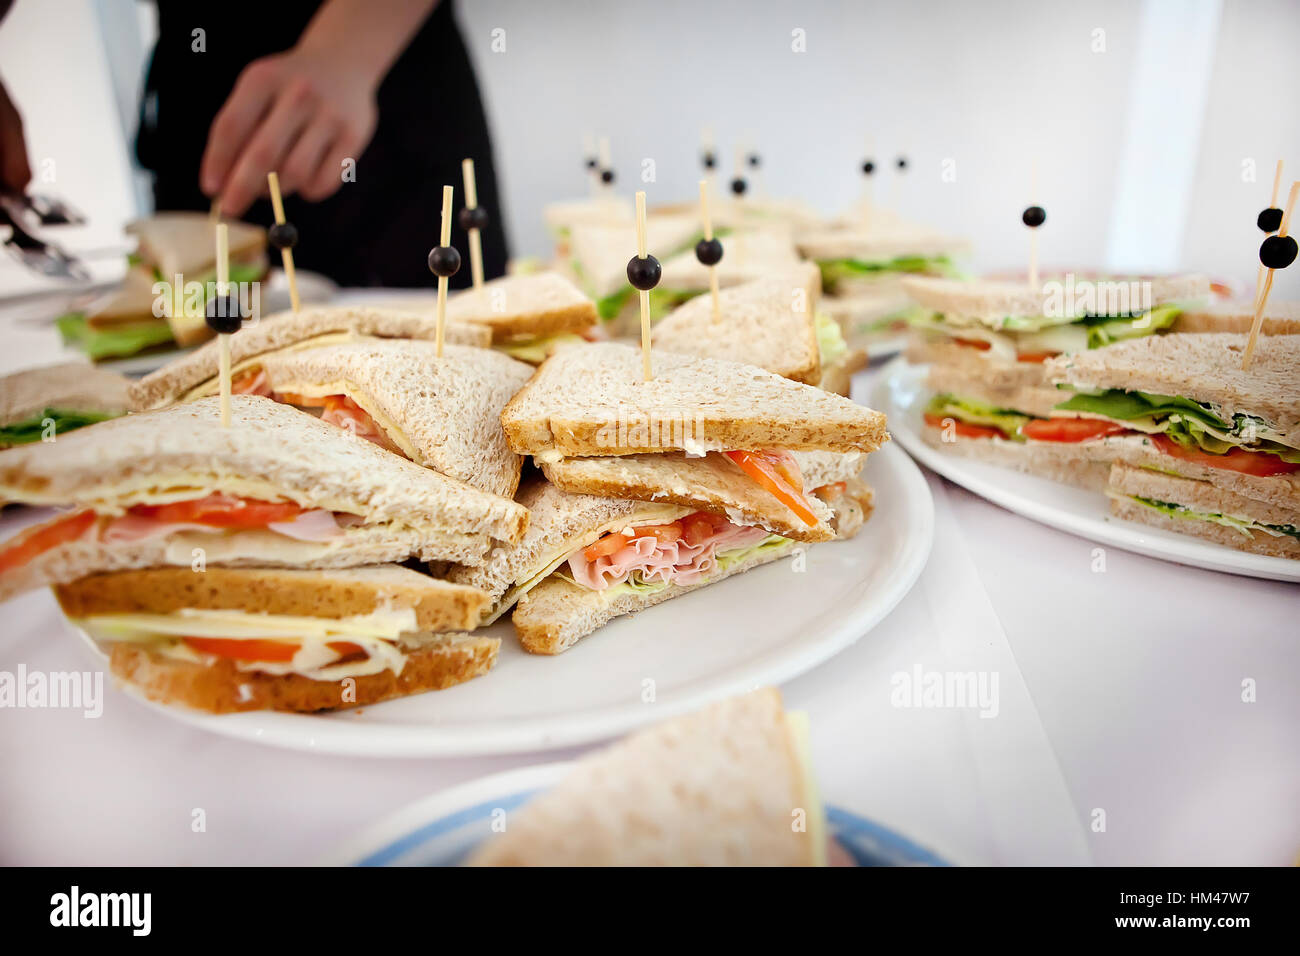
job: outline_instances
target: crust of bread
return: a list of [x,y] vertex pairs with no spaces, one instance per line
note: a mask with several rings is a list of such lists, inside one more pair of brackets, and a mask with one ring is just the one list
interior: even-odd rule
[[968,248],[965,240],[918,228],[902,228],[882,232],[867,228],[840,228],[805,232],[798,237],[797,244],[801,253],[808,259],[821,260],[848,258],[871,262],[916,255],[931,257],[962,253]]
[[[528,511],[510,500],[478,490],[413,463],[295,409],[261,397],[237,395],[231,398],[232,427],[221,427],[219,398],[205,399],[152,412],[125,416],[72,432],[51,444],[16,447],[0,452],[0,499],[33,504],[76,504],[113,512],[128,496],[152,489],[197,489],[194,498],[215,490],[270,500],[288,499],[307,509],[322,509],[364,516],[372,524],[395,522],[421,531],[452,532],[517,542],[526,528]],[[394,560],[392,555],[371,560]]]
[[571,458],[541,467],[547,478],[561,489],[574,493],[668,503],[716,513],[737,524],[761,527],[783,536],[813,542],[833,539],[829,509],[815,498],[808,497],[810,509],[819,521],[814,527],[806,524],[790,508],[739,469],[731,460],[716,454],[691,459],[680,453],[611,457]]
[[581,332],[597,324],[598,318],[595,306],[569,279],[553,271],[533,274],[507,275],[484,283],[482,290],[468,289],[451,296],[446,303],[446,317],[450,321],[484,325],[490,328],[494,345],[519,336],[549,335],[564,332]]
[[580,587],[553,575],[521,597],[513,615],[513,621],[521,646],[530,653],[548,655],[559,654],[616,617],[644,609],[759,566],[770,563],[791,553],[798,545],[794,540],[785,545],[754,556],[707,580],[688,585],[673,584],[662,590],[651,594],[625,593],[610,600],[601,592]]
[[989,352],[958,344],[950,339],[924,335],[912,335],[905,352],[906,358],[914,364],[931,364],[933,376],[950,374],[980,380],[989,388],[1004,390],[1046,387],[1047,382],[1042,363],[1007,361],[994,356]]
[[711,297],[700,295],[674,310],[657,325],[653,333],[655,349],[752,365],[801,383],[818,384],[822,372],[814,317],[820,297],[820,274],[815,265],[794,263],[769,276],[721,291],[716,318]]
[[1114,452],[1114,459],[1130,466],[1161,471],[1207,483],[1224,491],[1284,508],[1300,509],[1300,473],[1272,476],[1255,476],[1219,468],[1209,467],[1168,455],[1158,449],[1146,435],[1122,435],[1108,439],[1108,444]]
[[1064,383],[1083,388],[1106,388],[1178,396],[1220,407],[1222,418],[1240,413],[1264,418],[1279,429],[1293,446],[1300,447],[1300,388],[1296,388],[1300,357],[1300,335],[1271,336],[1257,348],[1249,370],[1241,367],[1248,336],[1223,333],[1192,333],[1149,336],[1044,362],[1045,377],[1053,384]]
[[[629,259],[638,253],[636,223],[630,219],[627,223],[612,224],[583,222],[571,224],[568,245],[571,263],[581,270],[584,281],[579,283],[587,294],[598,298],[612,294],[627,285],[626,266]],[[699,231],[698,217],[693,213],[688,215],[652,215],[647,217],[645,225],[647,252],[662,262],[686,247]]]
[[[968,280],[928,277],[908,277],[903,284],[907,292],[917,303],[932,311],[978,319],[990,323],[998,323],[1008,316],[1043,316],[1051,308],[1059,309],[1070,301],[1064,297],[1053,296],[1049,290],[1031,288],[1022,282],[983,280]],[[1199,299],[1209,294],[1209,280],[1202,275],[1184,274],[1143,280],[1149,284],[1152,304]],[[1089,304],[1083,295],[1075,296],[1075,318],[1085,315]],[[1118,277],[1114,281],[1129,281]],[[1054,278],[1047,275],[1045,282]]]
[[800,259],[788,229],[771,228],[760,230],[740,230],[718,238],[723,248],[723,259],[712,269],[700,263],[693,249],[685,250],[663,261],[660,288],[677,291],[706,291],[710,289],[710,272],[715,270],[720,288],[730,288],[766,278],[773,273],[800,266]]
[[1178,504],[1198,512],[1215,513],[1244,518],[1267,524],[1300,526],[1300,502],[1291,502],[1286,506],[1273,504],[1229,491],[1204,481],[1166,474],[1117,462],[1112,468],[1109,477],[1109,490],[1116,493]]
[[[1254,320],[1255,304],[1253,300],[1234,300],[1212,304],[1205,308],[1185,311],[1175,321],[1171,328],[1172,332],[1212,332],[1246,334],[1250,332]],[[1261,327],[1261,335],[1289,335],[1300,334],[1300,301],[1279,301],[1270,297]]]
[[[137,253],[142,260],[158,268],[167,281],[171,281],[173,275],[210,270],[214,266],[215,255],[211,240],[213,223],[207,214],[195,211],[165,211],[127,224],[124,231],[138,238]],[[265,228],[245,222],[227,221],[229,257],[234,261],[264,252],[267,234]]]
[[273,391],[294,394],[344,394],[372,416],[407,457],[416,463],[490,493],[511,497],[517,489],[522,459],[509,451],[500,424],[500,412],[533,372],[531,367],[493,350],[447,344],[440,358],[433,342],[404,340],[374,341],[284,352],[266,359],[263,367]]
[[1275,557],[1300,559],[1300,543],[1289,537],[1274,537],[1263,532],[1253,531],[1247,533],[1209,521],[1171,517],[1137,502],[1121,498],[1111,497],[1111,512],[1117,517],[1178,533],[1193,535],[1239,550]]
[[337,681],[319,681],[298,674],[278,675],[239,670],[231,660],[219,659],[210,664],[171,659],[138,645],[118,642],[109,648],[110,670],[115,678],[135,688],[153,701],[213,713],[228,713],[261,710],[313,712],[365,706],[389,699],[450,687],[488,672],[495,664],[501,639],[469,634],[444,636],[440,641],[427,641],[409,651],[400,675],[389,670]]
[[169,614],[184,608],[203,610],[234,610],[252,613],[334,619],[371,614],[382,609],[414,609],[418,630],[437,632],[474,628],[490,600],[486,593],[476,588],[434,578],[401,566],[392,564],[335,570],[213,567],[199,573],[189,568],[156,568],[90,575],[53,588],[64,614],[73,619],[97,614],[132,613]]
[[1106,489],[1110,468],[1102,442],[1087,442],[1068,445],[1039,442],[1016,442],[995,438],[971,438],[957,437],[952,441],[944,441],[942,427],[924,425],[920,435],[926,443],[942,452],[980,460],[1058,482],[1098,491]]
[[833,363],[822,366],[820,380],[817,385],[824,390],[846,397],[850,397],[853,374],[868,366],[870,359],[866,350],[852,348]]
[[127,410],[129,380],[119,374],[82,362],[70,362],[20,371],[0,378],[0,427],[25,421],[50,409],[114,415],[121,415]]
[[1038,385],[1014,385],[1005,387],[989,384],[989,377],[976,374],[965,366],[959,368],[943,365],[931,365],[926,378],[927,387],[937,393],[978,401],[997,408],[1015,411],[1041,418],[1051,417],[1055,405],[1067,399],[1068,395],[1055,388]]
[[[232,367],[265,354],[299,345],[321,336],[345,334],[357,338],[400,338],[433,339],[436,335],[436,321],[430,316],[387,308],[346,306],[323,306],[266,316],[230,337]],[[133,410],[155,409],[172,403],[218,376],[220,356],[219,343],[214,341],[165,365],[131,385],[130,396]],[[457,322],[447,322],[443,341],[465,345],[488,346],[491,341],[491,331],[483,326]]]
[[473,866],[811,866],[819,857],[812,832],[790,826],[796,810],[813,813],[799,751],[793,740],[778,690],[767,688],[719,702],[637,733],[603,751],[586,756],[564,780],[511,815],[507,831],[490,836],[467,862]]
[[888,440],[884,415],[840,397],[753,367],[730,362],[664,353],[653,356],[653,380],[643,381],[641,352],[623,344],[605,343],[556,350],[505,408],[501,419],[511,449],[523,455],[555,451],[567,456],[648,453],[683,450],[686,438],[697,448],[731,449],[778,448],[871,452]]

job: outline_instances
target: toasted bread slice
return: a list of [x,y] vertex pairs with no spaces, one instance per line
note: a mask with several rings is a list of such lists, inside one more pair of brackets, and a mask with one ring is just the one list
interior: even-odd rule
[[822,376],[815,320],[820,294],[820,273],[814,265],[806,263],[786,266],[765,277],[720,292],[717,315],[713,314],[712,296],[700,295],[674,310],[657,325],[653,333],[655,348],[687,355],[728,360],[761,368],[798,382],[817,384]]
[[[508,829],[490,837],[468,860],[472,866],[817,866],[825,861],[824,817],[807,754],[806,721],[784,713],[779,692],[769,688],[731,699],[640,732],[602,752],[586,756],[564,780],[511,815]],[[807,827],[791,826],[792,818],[807,821]]]
[[598,319],[594,303],[567,278],[554,272],[508,275],[485,282],[481,290],[467,289],[450,297],[445,308],[448,321],[486,326],[491,332],[493,343],[502,343],[521,336],[540,336],[566,332],[580,333],[597,324]]
[[[341,306],[327,306],[267,316],[241,330],[231,338],[232,378],[261,367],[261,358],[285,350],[316,347],[369,338],[430,339],[436,338],[436,320],[427,315],[384,308]],[[131,386],[130,393],[133,410],[147,410],[218,393],[219,344],[213,341],[147,375]],[[443,341],[456,344],[486,346],[491,342],[491,331],[483,326],[459,322],[446,322]]]
[[622,345],[610,343],[561,349],[550,357],[503,412],[502,421],[510,447],[517,453],[537,455],[544,460],[572,456],[773,448],[871,452],[888,440],[884,415],[840,397],[753,367],[724,361],[657,352],[653,357],[653,380],[643,381],[641,351]]
[[508,449],[500,423],[501,410],[530,377],[533,368],[492,350],[447,344],[440,358],[433,342],[403,340],[373,341],[280,352],[262,359],[269,386],[277,395],[310,396],[345,395],[364,410],[399,451],[410,460],[489,493],[511,497],[517,488],[522,460]]
[[[1269,532],[1257,527],[1229,526],[1223,519],[1289,529],[1300,527],[1300,509],[1282,507],[1233,493],[1205,482],[1168,475],[1116,462],[1111,470],[1107,492],[1111,499],[1111,512],[1120,517],[1176,532],[1195,535],[1239,550],[1271,556],[1300,559],[1300,540],[1294,534]],[[1172,514],[1140,502],[1138,498],[1177,508],[1179,513]],[[1214,520],[1199,516],[1213,516]]]

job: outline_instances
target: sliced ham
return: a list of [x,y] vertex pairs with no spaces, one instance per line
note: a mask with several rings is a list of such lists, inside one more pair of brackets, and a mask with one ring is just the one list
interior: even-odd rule
[[269,523],[266,528],[277,533],[296,540],[314,542],[325,542],[340,536],[343,532],[333,512],[318,509],[303,512],[291,521]]
[[[128,513],[110,520],[103,530],[101,540],[107,543],[132,543],[189,531],[219,533],[230,529],[204,523],[167,521]],[[293,539],[314,542],[326,542],[344,533],[332,512],[318,509],[304,512],[291,521],[270,523],[266,527],[270,530]]]
[[264,370],[260,368],[246,372],[232,382],[231,389],[233,394],[248,394],[266,397],[272,397],[272,390]]
[[764,529],[721,522],[719,528],[708,537],[692,545],[681,539],[663,543],[653,536],[634,537],[624,546],[611,554],[588,560],[581,548],[568,558],[570,571],[576,583],[594,590],[603,590],[626,581],[636,571],[643,581],[671,583],[684,585],[696,583],[713,572],[717,565],[717,553],[743,549],[760,544],[770,533]]

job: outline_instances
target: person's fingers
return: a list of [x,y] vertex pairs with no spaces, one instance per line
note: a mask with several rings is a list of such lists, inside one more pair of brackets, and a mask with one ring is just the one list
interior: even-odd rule
[[311,183],[332,145],[338,137],[341,130],[337,123],[318,116],[310,122],[302,132],[278,171],[282,192],[288,194],[296,192]]
[[257,197],[267,190],[266,174],[279,168],[305,126],[309,123],[316,104],[316,96],[308,82],[294,80],[285,86],[271,109],[239,156],[221,194],[220,202],[223,213],[233,217],[239,217]]
[[299,189],[299,193],[306,199],[313,202],[324,200],[335,193],[342,185],[342,176],[343,162],[349,158],[355,159],[357,150],[354,141],[345,137],[340,137],[334,141],[325,157],[314,173],[310,181]]
[[207,196],[215,196],[221,193],[241,151],[241,147],[247,142],[273,104],[279,81],[277,65],[272,60],[258,60],[250,64],[240,75],[230,95],[217,114],[211,126],[200,169],[200,187]]

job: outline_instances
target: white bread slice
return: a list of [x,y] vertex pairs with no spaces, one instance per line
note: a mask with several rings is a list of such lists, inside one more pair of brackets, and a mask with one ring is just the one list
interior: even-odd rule
[[785,267],[768,276],[719,292],[719,310],[715,318],[711,295],[700,295],[680,306],[659,322],[652,333],[655,348],[681,354],[721,359],[755,366],[798,382],[817,384],[822,376],[815,320],[820,294],[820,273],[814,264],[804,263]]
[[1114,459],[1133,467],[1153,469],[1204,482],[1228,492],[1284,508],[1300,508],[1300,473],[1271,476],[1257,476],[1215,467],[1209,467],[1166,454],[1156,447],[1147,435],[1117,435],[1107,439],[1108,447],[1114,451]]
[[[633,219],[616,225],[580,223],[572,225],[569,238],[570,266],[576,265],[575,278],[585,293],[594,298],[602,298],[628,286],[626,271],[628,260],[638,254],[637,229]],[[662,261],[688,246],[700,229],[697,217],[690,215],[651,215],[646,218],[646,234],[647,252]]]
[[1016,442],[999,438],[969,438],[957,436],[951,441],[944,441],[945,430],[941,427],[924,425],[921,432],[922,440],[944,453],[980,460],[1058,482],[1097,491],[1105,490],[1109,473],[1109,462],[1115,456],[1108,451],[1105,439],[1080,443]]
[[[1171,328],[1172,332],[1214,332],[1248,334],[1253,324],[1255,309],[1254,300],[1239,299],[1218,302],[1202,308],[1185,311],[1177,318]],[[1261,335],[1289,335],[1300,334],[1300,300],[1281,301],[1271,297],[1267,304],[1261,327]]]
[[127,269],[119,287],[94,301],[86,311],[87,324],[94,329],[109,329],[124,325],[142,322],[154,322],[160,318],[154,314],[155,295],[152,290],[155,280],[151,271],[146,266],[132,266]]
[[787,537],[813,542],[834,538],[830,510],[815,497],[807,496],[810,510],[819,521],[810,527],[773,494],[762,487],[725,456],[714,454],[691,459],[680,452],[612,457],[569,458],[541,465],[546,478],[562,489],[574,493],[668,503],[719,514],[736,524],[760,527]]
[[[966,280],[931,277],[908,277],[903,282],[904,289],[917,303],[935,312],[957,315],[997,325],[1007,316],[1044,316],[1051,309],[1063,316],[1083,317],[1090,310],[1086,295],[1065,296],[1063,289],[1054,294],[1048,283],[1062,281],[1059,276],[1043,276],[1043,285],[1036,289],[1022,282],[999,280]],[[1139,282],[1149,284],[1151,304],[1202,299],[1209,293],[1209,280],[1202,275],[1187,274],[1140,279],[1129,277],[1100,277],[1080,276],[1075,282]]]
[[817,384],[820,389],[850,398],[853,374],[868,366],[870,359],[868,352],[859,348],[851,348],[831,363],[822,365],[820,379]]
[[302,507],[359,515],[372,524],[391,523],[422,532],[457,532],[517,542],[526,528],[528,511],[512,501],[483,492],[419,466],[300,411],[261,397],[238,395],[231,398],[231,428],[221,428],[218,398],[119,418],[73,432],[40,448],[21,446],[0,452],[0,499],[30,504],[75,505],[111,512],[163,493],[180,500],[221,492],[264,500],[291,500]]
[[[610,599],[605,593],[577,586],[552,574],[520,597],[512,619],[522,646],[531,653],[551,655],[561,653],[617,616],[635,612],[786,556],[799,547],[798,541],[791,541],[752,556],[705,580],[688,585],[673,584],[655,593],[641,594],[625,592]],[[832,519],[838,530],[837,538],[846,539],[855,535],[874,509],[874,492],[863,480],[850,478],[843,492],[832,497],[830,502],[839,509]]]
[[446,303],[446,318],[453,322],[483,325],[490,329],[493,343],[506,342],[518,336],[536,336],[567,332],[580,333],[597,324],[598,318],[594,303],[567,278],[555,272],[543,272],[534,274],[508,275],[485,282],[481,290],[467,289],[451,296]]
[[[959,344],[954,340],[928,335],[912,335],[905,351],[906,359],[914,364],[930,364],[934,373],[942,375],[951,374],[981,380],[990,388],[1006,391],[1024,388],[1039,388],[1047,386],[1043,363],[1009,361],[994,353]],[[1070,397],[1061,393],[1060,402]]]
[[885,230],[855,226],[850,228],[836,228],[800,233],[797,244],[800,251],[806,258],[815,260],[852,259],[867,262],[885,261],[900,257],[920,256],[935,257],[963,253],[969,245],[963,240],[922,228],[908,226]]
[[128,379],[116,373],[82,362],[71,362],[20,371],[0,378],[0,427],[25,421],[48,410],[72,411],[116,416],[126,412],[128,405]]
[[221,659],[212,664],[169,658],[138,644],[116,643],[109,650],[109,669],[116,679],[137,689],[153,701],[216,714],[262,710],[308,713],[365,706],[400,697],[451,687],[488,672],[496,662],[501,639],[473,634],[444,634],[404,644],[405,660],[400,675],[390,670],[333,681],[316,680],[300,674],[275,675],[262,672],[239,670],[232,661]]
[[1066,383],[1079,388],[1121,389],[1181,397],[1218,407],[1218,415],[1228,420],[1237,413],[1264,418],[1287,438],[1287,443],[1300,448],[1300,346],[1300,335],[1272,335],[1258,347],[1249,369],[1242,369],[1242,357],[1248,336],[1223,333],[1190,333],[1147,337],[1121,342],[1103,348],[1056,358],[1044,363],[1044,374],[1051,384]]
[[[212,219],[206,213],[185,211],[166,211],[128,224],[124,230],[138,239],[137,255],[145,262],[157,268],[168,282],[178,273],[194,280],[215,268],[215,250]],[[244,222],[226,220],[229,255],[232,261],[255,257],[265,249],[267,232],[262,227]]]
[[1116,462],[1111,471],[1108,492],[1111,498],[1111,510],[1116,516],[1172,531],[1199,536],[1240,550],[1277,557],[1300,559],[1300,540],[1287,535],[1275,536],[1255,529],[1241,530],[1206,520],[1171,516],[1131,499],[1136,496],[1183,506],[1197,512],[1226,515],[1269,524],[1300,526],[1300,510],[1280,507],[1235,494],[1204,482],[1161,474]]
[[554,232],[567,231],[580,224],[593,224],[606,225],[624,223],[635,223],[635,210],[633,204],[625,196],[609,195],[598,195],[589,198],[557,201],[546,204],[543,208],[543,218],[548,228]]
[[710,705],[702,711],[669,720],[586,757],[560,783],[511,814],[506,831],[493,836],[466,861],[472,866],[812,866],[825,857],[814,842],[825,838],[818,827],[795,828],[791,821],[821,817],[808,763],[784,713],[778,690],[768,688]]
[[[258,359],[279,350],[333,344],[358,338],[435,339],[437,322],[427,315],[384,308],[344,306],[323,306],[266,316],[242,329],[231,337],[232,376],[260,366]],[[216,393],[220,357],[219,344],[215,341],[173,361],[132,384],[130,393],[133,410],[145,410]],[[486,346],[491,342],[491,331],[481,326],[458,322],[447,322],[443,341],[456,344]]]
[[433,342],[407,340],[371,341],[283,352],[263,358],[263,369],[275,393],[314,396],[344,394],[368,413],[409,460],[490,493],[511,497],[517,488],[522,460],[508,449],[500,423],[501,410],[530,377],[533,368],[493,350],[447,344],[440,358]]
[[[718,238],[724,250],[723,258],[715,267],[720,288],[727,288],[763,279],[775,272],[783,272],[799,265],[800,258],[787,229],[740,230]],[[694,247],[663,260],[661,279],[658,287],[666,290],[705,291],[710,290],[710,269],[697,260]]]
[[1038,418],[1050,418],[1056,405],[1068,399],[1069,395],[1057,389],[1041,385],[1021,384],[1002,386],[991,383],[999,380],[997,375],[982,375],[965,365],[955,367],[932,363],[926,377],[926,386],[935,392],[973,400],[1001,409],[1016,411]]
[[643,381],[641,351],[625,345],[608,343],[558,349],[537,371],[501,415],[511,450],[545,457],[684,450],[781,448],[871,452],[888,440],[884,415],[846,399],[747,365],[659,352],[653,355],[653,380]]

